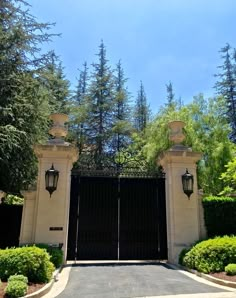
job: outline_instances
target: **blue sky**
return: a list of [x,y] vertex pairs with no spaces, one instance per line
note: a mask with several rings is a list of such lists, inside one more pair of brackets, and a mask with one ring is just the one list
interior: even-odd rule
[[107,50],[107,57],[113,67],[121,58],[126,77],[130,80],[126,83],[135,100],[140,83],[142,79],[150,106],[154,113],[166,100],[166,84],[171,80],[176,98],[180,97],[186,103],[192,100],[193,96],[201,92],[207,97],[214,94],[213,87],[216,79],[213,75],[218,72],[217,66],[222,64],[219,51],[227,43],[236,48],[236,0],[230,0],[27,0],[32,6],[31,12],[40,21],[47,22],[57,22],[53,30],[56,33],[61,33],[61,37],[55,38],[52,43],[46,46],[47,49],[54,49],[59,56],[63,64],[66,75],[73,87],[79,74],[78,70],[86,60],[89,65],[97,60],[98,47],[102,38]]

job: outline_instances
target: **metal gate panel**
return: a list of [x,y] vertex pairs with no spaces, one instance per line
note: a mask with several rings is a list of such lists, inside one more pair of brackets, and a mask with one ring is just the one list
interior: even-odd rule
[[117,259],[118,225],[117,202],[117,193],[118,189],[117,182],[117,178],[91,177],[80,177],[79,196],[79,205],[78,238],[78,245],[77,260],[83,260],[87,259],[94,260]]
[[158,208],[157,212],[158,220],[158,238],[159,240],[158,245],[159,259],[163,260],[167,260],[168,258],[167,237],[167,232],[166,211],[166,202],[165,183],[165,179],[163,178],[159,178],[158,181],[157,195],[158,199]]
[[75,260],[76,258],[77,244],[77,236],[78,230],[77,232],[78,226],[77,224],[78,220],[78,202],[79,194],[80,176],[76,175],[72,175],[71,180],[71,185],[70,202],[69,223],[67,251],[67,260]]
[[11,247],[18,246],[19,244],[19,240],[21,224],[23,206],[15,205],[0,204],[0,248],[3,249],[7,247]]
[[165,178],[149,178],[105,177],[89,177],[77,175],[72,175],[71,186],[71,195],[67,259],[70,260],[112,260],[121,259],[125,260],[130,259],[167,259],[166,211],[165,194]]
[[158,210],[158,203],[157,180],[156,178],[145,179],[133,178],[120,179],[120,258],[125,260],[130,259],[158,259],[158,216],[157,218]]

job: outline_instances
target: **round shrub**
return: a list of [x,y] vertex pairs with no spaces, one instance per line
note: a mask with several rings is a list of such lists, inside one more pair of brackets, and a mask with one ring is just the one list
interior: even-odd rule
[[54,265],[50,261],[50,257],[48,253],[43,249],[36,247],[21,247],[17,248],[12,248],[0,251],[0,278],[3,280],[7,280],[9,276],[17,274],[21,274],[28,277],[29,282],[36,282],[40,283],[47,282],[52,278],[52,274],[54,270]]
[[236,264],[228,264],[225,268],[225,270],[228,276],[229,275],[233,275],[231,276],[236,275]]
[[28,278],[26,276],[22,275],[12,275],[8,278],[8,282],[15,281],[21,281],[26,283],[27,285],[28,281]]
[[45,244],[36,244],[34,245],[40,248],[46,249],[50,256],[50,261],[54,264],[55,268],[57,268],[61,266],[63,262],[63,252],[60,248],[49,246],[51,245]]
[[184,261],[183,261],[186,254],[190,249],[185,248],[180,252],[179,256],[179,260],[178,261],[180,265],[184,265]]
[[20,297],[25,296],[25,295],[27,292],[27,288],[28,288],[26,283],[22,281],[12,280],[14,281],[9,282],[6,288],[5,289],[5,293],[10,297]]
[[236,263],[236,236],[225,236],[223,237],[217,237],[213,239],[209,239],[201,242],[192,247],[190,251],[186,253],[186,254],[183,258],[183,264],[187,267],[191,269],[195,269],[203,273],[218,272],[224,271],[226,265],[230,263]]

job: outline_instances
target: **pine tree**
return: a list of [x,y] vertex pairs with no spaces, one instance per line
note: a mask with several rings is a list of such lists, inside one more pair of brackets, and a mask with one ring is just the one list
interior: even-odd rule
[[92,151],[95,156],[95,158],[98,163],[98,167],[101,166],[100,161],[99,161],[105,153],[109,151],[111,147],[112,130],[114,117],[114,83],[113,74],[108,64],[108,60],[106,58],[106,50],[103,41],[102,41],[99,47],[98,62],[92,64],[93,68],[93,72],[91,76],[91,82],[88,88],[87,104],[88,108],[87,118],[86,125],[86,134],[90,151]]
[[216,82],[215,87],[218,94],[223,96],[226,102],[227,110],[226,114],[232,130],[230,134],[230,140],[236,143],[236,74],[235,67],[236,69],[235,58],[235,49],[232,54],[230,45],[226,43],[226,46],[221,49],[220,53],[222,53],[222,57],[224,64],[218,67],[221,69],[221,73],[216,75],[220,80]]
[[41,141],[47,134],[49,109],[48,99],[45,95],[45,91],[38,79],[40,71],[39,70],[45,67],[47,60],[47,55],[41,54],[40,49],[41,43],[49,41],[51,36],[48,31],[52,25],[38,23],[35,19],[28,11],[27,3],[24,1],[2,0],[0,3],[0,189],[6,192],[19,192],[22,188],[30,183],[34,179],[37,172],[36,159],[33,153],[33,145],[37,142]]
[[171,82],[168,83],[170,84],[166,84],[167,94],[167,102],[166,106],[171,109],[174,110],[176,106],[175,94],[173,92],[173,87]]
[[142,132],[146,127],[149,120],[150,114],[149,108],[147,104],[147,100],[144,88],[142,81],[141,80],[140,86],[140,90],[139,88],[138,95],[136,101],[134,115],[134,126],[137,131]]
[[130,137],[132,129],[130,118],[130,109],[128,101],[129,99],[129,94],[127,88],[125,84],[127,80],[124,76],[124,71],[121,64],[120,60],[117,65],[115,79],[115,106],[114,117],[113,134],[113,138],[112,147],[114,152],[119,152],[123,149],[127,148],[127,147],[130,142]]
[[79,150],[79,154],[81,154],[84,148],[84,146],[86,142],[86,127],[85,123],[87,114],[86,101],[88,82],[88,69],[86,61],[83,66],[83,70],[80,71],[77,87],[75,96],[74,97],[74,105],[73,112],[74,116],[73,123],[73,128],[72,128],[75,141],[76,141]]
[[69,85],[70,85],[69,81],[65,77],[63,70],[62,64],[61,62],[53,51],[49,53],[48,61],[45,68],[41,71],[40,76],[40,80],[42,84],[45,88],[48,94],[47,94],[51,108],[52,112],[68,113],[68,102],[70,94]]

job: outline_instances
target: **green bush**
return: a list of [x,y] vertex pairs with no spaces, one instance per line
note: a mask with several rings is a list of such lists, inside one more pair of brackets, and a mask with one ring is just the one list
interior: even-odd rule
[[63,262],[63,252],[60,248],[54,247],[50,246],[52,245],[44,244],[36,244],[34,245],[40,248],[46,249],[50,256],[50,261],[54,264],[55,268],[57,268],[61,266]]
[[8,278],[8,282],[15,281],[21,281],[26,283],[27,285],[28,281],[28,278],[26,276],[22,275],[12,275]]
[[21,247],[19,248],[13,248],[2,250],[0,250],[0,278],[3,280],[7,280],[9,276],[17,274],[21,274],[28,277],[29,282],[47,282],[51,279],[54,269],[54,265],[50,261],[50,257],[48,253],[43,249],[36,247]]
[[186,254],[190,249],[189,247],[189,249],[185,248],[180,252],[179,257],[179,263],[180,265],[184,265],[184,264],[183,260]]
[[22,281],[12,280],[14,281],[12,281],[8,283],[6,288],[5,289],[5,293],[10,297],[20,297],[25,296],[25,295],[27,292],[27,288],[28,288],[26,283]]
[[226,265],[230,263],[236,263],[236,236],[229,237],[228,235],[224,237],[217,237],[213,239],[209,239],[201,242],[192,247],[190,251],[186,253],[186,254],[183,258],[183,264],[187,267],[191,269],[195,269],[201,272],[207,273],[214,272],[219,272],[224,271]]
[[207,231],[208,237],[220,236],[227,235],[236,235],[236,198],[226,197],[219,197],[211,196],[209,197],[204,197],[202,203],[203,202],[205,223]]
[[24,203],[24,198],[14,195],[10,194],[8,194],[4,199],[4,204],[15,205],[23,205]]
[[236,275],[236,264],[228,264],[225,268],[225,273],[226,271],[227,275]]

